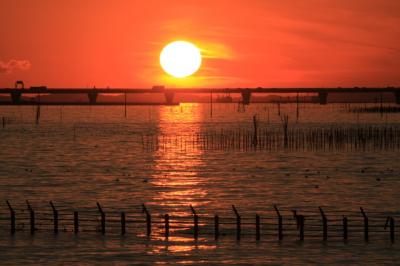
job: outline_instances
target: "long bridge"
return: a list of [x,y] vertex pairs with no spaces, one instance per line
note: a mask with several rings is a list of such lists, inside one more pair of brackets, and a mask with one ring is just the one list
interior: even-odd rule
[[153,93],[164,94],[166,102],[166,104],[173,104],[174,96],[176,94],[189,93],[209,94],[214,93],[219,94],[240,94],[242,98],[241,104],[250,105],[251,95],[255,93],[277,93],[282,94],[305,93],[314,93],[318,95],[319,103],[323,105],[327,103],[327,98],[329,93],[394,93],[396,104],[400,104],[400,87],[357,87],[313,88],[265,88],[261,87],[253,88],[168,88],[168,89],[161,86],[156,86],[152,88],[95,88],[91,89],[85,88],[48,88],[44,86],[24,88],[24,83],[21,81],[17,81],[14,88],[0,88],[0,94],[11,95],[11,104],[20,104],[22,95],[25,94],[33,94],[37,95],[46,94],[86,94],[88,97],[88,104],[97,104],[97,98],[99,94],[144,94]]

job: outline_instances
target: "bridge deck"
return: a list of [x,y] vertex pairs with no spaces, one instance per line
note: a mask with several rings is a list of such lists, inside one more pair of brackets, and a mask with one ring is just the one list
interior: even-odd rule
[[257,93],[319,93],[323,92],[330,93],[378,93],[383,92],[400,93],[400,87],[364,87],[342,88],[339,87],[335,88],[214,88],[177,88],[165,89],[127,88],[97,88],[93,89],[81,88],[56,88],[34,87],[26,89],[20,89],[6,88],[0,89],[0,94],[9,94],[15,92],[26,94],[36,94],[40,93],[51,94],[84,94],[91,93],[112,94],[129,93],[127,94],[140,93],[162,93],[166,92],[179,93],[240,93],[244,92]]

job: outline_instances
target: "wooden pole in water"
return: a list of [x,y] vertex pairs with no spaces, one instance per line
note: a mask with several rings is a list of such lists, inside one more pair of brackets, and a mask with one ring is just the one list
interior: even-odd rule
[[193,215],[194,223],[193,236],[196,241],[198,238],[198,216],[195,210],[191,204],[190,207]]
[[232,208],[236,216],[236,239],[239,240],[241,239],[241,217],[238,212],[235,206],[233,205],[232,204]]
[[257,213],[256,215],[256,241],[259,241],[260,239],[260,217]]
[[213,94],[211,90],[210,95],[210,117],[214,116],[213,115]]
[[347,241],[348,237],[348,221],[347,217],[343,216],[343,237],[344,241]]
[[362,207],[360,207],[360,210],[362,215],[364,219],[364,238],[367,243],[369,240],[369,231],[368,222],[368,218]]
[[327,241],[328,236],[328,232],[327,219],[324,212],[321,207],[319,207],[319,211],[320,211],[322,217],[323,233],[323,240],[326,241]]
[[50,203],[53,213],[54,230],[54,233],[57,234],[58,232],[58,212],[55,207],[52,201],[50,201]]
[[277,214],[278,218],[278,237],[280,241],[283,239],[283,224],[282,217],[279,210],[278,209],[276,205],[274,205],[274,208]]
[[127,116],[127,94],[125,90],[124,99],[124,113],[126,119]]
[[79,220],[78,211],[74,211],[74,233],[77,234],[78,234],[79,230]]
[[14,235],[16,230],[16,221],[15,212],[12,207],[8,200],[6,202],[10,211],[10,231],[11,235]]
[[299,233],[299,237],[300,241],[304,241],[304,221],[305,219],[303,215],[299,215],[297,216],[298,220],[298,223],[300,232]]
[[220,216],[216,215],[214,217],[214,232],[215,240],[218,240],[219,236],[219,217]]
[[392,243],[394,243],[395,239],[395,222],[393,217],[391,217],[390,220],[390,238]]
[[151,216],[147,208],[146,208],[145,204],[142,204],[142,210],[146,215],[146,230],[147,228],[146,233],[147,237],[150,237],[151,235]]
[[165,222],[165,238],[168,239],[169,237],[169,231],[170,227],[169,222],[169,214],[165,214],[164,218]]
[[101,232],[104,236],[106,230],[105,229],[105,214],[102,209],[100,204],[98,202],[96,203],[99,211],[101,215]]
[[394,218],[392,217],[387,217],[387,218],[384,228],[386,230],[388,226],[389,223],[390,231],[390,237],[391,243],[394,243],[395,239],[395,225]]
[[296,102],[296,121],[298,121],[299,117],[299,94],[297,91]]
[[125,235],[126,231],[126,223],[125,212],[121,212],[121,235]]
[[28,200],[26,200],[27,206],[30,213],[30,233],[33,235],[35,231],[35,214],[33,209],[30,204]]

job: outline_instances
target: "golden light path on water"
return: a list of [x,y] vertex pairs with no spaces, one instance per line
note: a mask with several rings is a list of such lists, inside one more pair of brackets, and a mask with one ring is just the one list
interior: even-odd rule
[[[177,139],[166,139],[167,134],[173,132],[186,132],[189,125],[192,132],[199,132],[201,129],[202,116],[198,113],[194,113],[181,111],[190,106],[190,104],[181,104],[181,108],[172,110],[167,107],[161,108],[159,114],[159,120],[164,122],[159,124],[158,142],[163,143],[164,147],[156,152],[155,157],[153,175],[150,182],[151,185],[155,186],[158,192],[152,200],[165,208],[169,211],[171,222],[179,222],[179,217],[187,217],[190,205],[196,208],[199,203],[199,198],[207,199],[208,191],[204,188],[207,186],[199,186],[203,182],[196,169],[203,165],[203,161],[204,151],[200,150],[197,146],[187,145],[183,148],[176,145]],[[160,246],[155,247],[150,253],[162,253],[168,251],[174,253],[188,252],[197,249],[211,249],[215,248],[215,244],[210,245],[194,244],[192,239],[174,234],[175,229],[171,228],[171,235],[167,244],[161,250]],[[192,140],[192,136],[186,135],[182,135],[178,142],[190,144]],[[160,233],[158,239],[165,240]],[[188,228],[192,225],[187,224]]]

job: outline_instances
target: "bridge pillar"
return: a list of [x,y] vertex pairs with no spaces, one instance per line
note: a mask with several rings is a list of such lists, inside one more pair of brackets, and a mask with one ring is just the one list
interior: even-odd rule
[[20,102],[22,93],[19,91],[15,91],[15,90],[11,92],[11,97],[13,104],[18,104]]
[[400,91],[396,92],[394,92],[395,98],[395,100],[396,104],[400,104]]
[[24,82],[20,80],[19,80],[15,82],[15,89],[24,89]]
[[97,100],[98,94],[97,92],[89,92],[88,95],[89,100],[90,104],[96,104]]
[[248,105],[250,104],[251,94],[250,90],[245,90],[241,92],[242,100],[242,104],[244,105]]
[[320,105],[325,105],[327,104],[327,100],[328,94],[327,92],[318,92],[318,96]]
[[164,93],[166,101],[166,104],[171,105],[173,104],[174,96],[174,92],[167,91],[165,92]]

